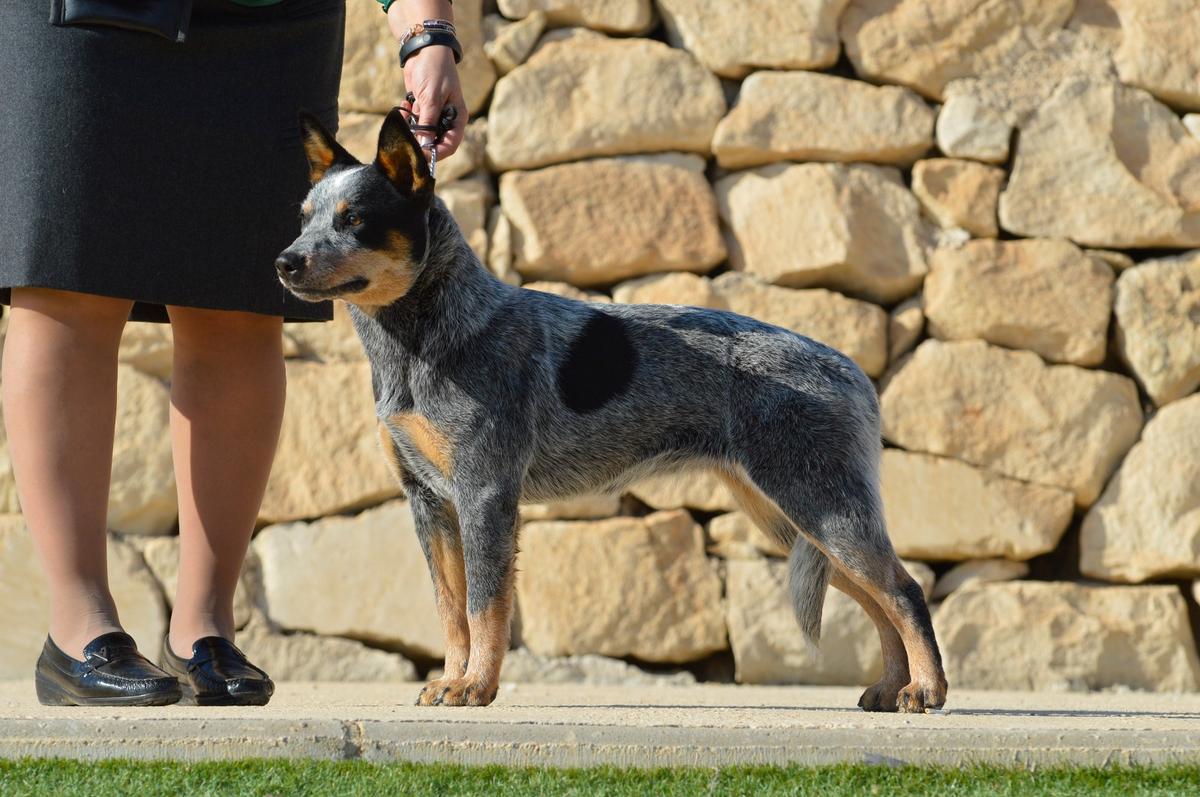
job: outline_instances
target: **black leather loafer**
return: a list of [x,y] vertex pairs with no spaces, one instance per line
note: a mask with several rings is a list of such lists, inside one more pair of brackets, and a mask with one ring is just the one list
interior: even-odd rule
[[189,705],[212,706],[247,705],[266,705],[274,693],[274,683],[264,671],[250,663],[240,649],[223,637],[212,636],[199,639],[193,645],[192,658],[184,660],[171,650],[168,636],[163,643],[162,663],[165,670],[178,678],[183,695],[181,703]]
[[155,706],[172,704],[180,701],[181,689],[175,678],[157,667],[138,652],[133,638],[122,632],[111,632],[95,639],[84,648],[84,661],[79,661],[67,655],[48,637],[36,666],[35,684],[40,704],[54,706]]

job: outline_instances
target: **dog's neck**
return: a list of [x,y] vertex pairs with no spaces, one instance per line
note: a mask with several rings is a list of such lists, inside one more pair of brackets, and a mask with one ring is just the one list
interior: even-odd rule
[[429,212],[426,254],[409,291],[394,303],[383,307],[352,307],[352,318],[369,356],[374,356],[377,348],[381,356],[409,356],[421,358],[431,352],[449,353],[477,336],[508,299],[512,288],[493,276],[469,246],[449,211],[440,199],[434,198]]

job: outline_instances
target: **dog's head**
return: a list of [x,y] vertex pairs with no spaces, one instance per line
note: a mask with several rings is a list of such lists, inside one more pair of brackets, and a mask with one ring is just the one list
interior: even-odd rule
[[361,306],[386,306],[401,298],[412,287],[424,258],[428,242],[428,216],[434,184],[423,152],[398,108],[388,115],[381,128],[375,162],[363,165],[338,144],[316,118],[303,113],[300,120],[313,186],[302,206],[302,230],[300,236],[278,256],[275,265],[282,284],[299,298],[312,302],[337,297]]

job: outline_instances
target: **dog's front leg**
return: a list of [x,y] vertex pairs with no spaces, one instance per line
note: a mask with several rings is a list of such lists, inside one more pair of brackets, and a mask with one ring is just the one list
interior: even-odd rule
[[518,491],[485,488],[477,491],[466,491],[458,506],[467,589],[467,620],[469,628],[470,648],[466,673],[461,678],[447,679],[432,703],[450,706],[486,706],[494,700],[498,690],[500,669],[509,644],[513,594],[514,562],[518,516]]
[[467,592],[462,543],[457,516],[450,504],[413,480],[406,480],[405,487],[410,499],[416,530],[432,577],[436,604],[444,632],[445,658],[443,677],[429,681],[416,700],[419,705],[430,705],[436,703],[447,687],[464,676],[468,665],[470,637],[467,621]]

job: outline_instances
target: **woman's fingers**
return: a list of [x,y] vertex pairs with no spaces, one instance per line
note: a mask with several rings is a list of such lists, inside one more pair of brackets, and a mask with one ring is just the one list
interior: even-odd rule
[[[449,98],[443,101],[426,100],[423,102],[418,98],[416,102],[402,103],[400,107],[410,111],[418,119],[420,125],[435,124],[432,120],[441,118],[444,108],[451,106],[456,107],[456,115],[451,125],[447,130],[437,148],[437,155],[439,159],[447,157],[457,151],[464,138],[468,114],[462,101]],[[422,147],[428,148],[434,142],[434,137],[431,133],[423,131],[415,131],[414,134]]]
[[438,159],[447,157],[456,152],[462,142],[464,136],[464,132],[462,128],[456,127],[447,132],[442,141],[437,147]]
[[[463,139],[468,114],[457,82],[446,81],[439,84],[430,85],[424,92],[420,91],[416,93],[419,120],[422,126],[439,124],[448,107],[455,109],[450,125],[438,146],[437,153],[439,158],[447,157],[455,152]],[[417,133],[418,140],[427,147],[433,144],[434,136],[427,133]]]
[[437,149],[438,158],[444,158],[450,156],[460,147],[465,135],[465,130],[469,115],[460,93],[457,97],[452,96],[446,99],[446,104],[453,106],[456,110],[456,115],[451,126],[444,136]]
[[[427,81],[416,90],[419,121],[421,126],[433,126],[437,124],[442,110],[444,93],[438,86],[433,85],[431,81]],[[417,131],[416,136],[422,146],[427,148],[434,142],[434,135],[428,132]]]

